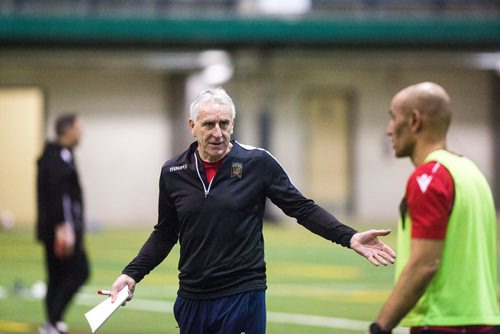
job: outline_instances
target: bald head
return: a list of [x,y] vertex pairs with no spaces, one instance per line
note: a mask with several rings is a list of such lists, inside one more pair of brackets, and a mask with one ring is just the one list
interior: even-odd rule
[[444,88],[437,84],[430,82],[422,82],[405,88],[396,94],[393,99],[393,103],[399,106],[406,113],[417,110],[422,117],[423,126],[422,131],[427,132],[430,136],[444,137],[449,127],[451,120],[451,111],[449,107],[450,99]]

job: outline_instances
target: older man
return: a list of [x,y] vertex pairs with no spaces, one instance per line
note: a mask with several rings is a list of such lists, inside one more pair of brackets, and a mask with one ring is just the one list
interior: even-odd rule
[[377,236],[389,234],[389,230],[358,233],[351,228],[342,224],[333,216],[300,193],[291,182],[288,176],[276,159],[267,151],[241,144],[231,139],[234,125],[235,109],[233,102],[222,88],[202,92],[191,105],[189,124],[192,134],[196,140],[184,153],[166,162],[162,169],[160,178],[159,209],[158,223],[135,259],[124,269],[122,275],[114,282],[112,298],[126,285],[133,291],[136,284],[166,257],[176,242],[180,243],[179,277],[180,285],[174,311],[181,333],[191,334],[204,333],[265,333],[266,312],[265,307],[266,271],[264,259],[264,244],[262,232],[265,201],[268,197],[288,215],[313,232],[345,247],[350,247],[367,258],[373,265],[393,263],[395,254],[390,248],[378,240]]

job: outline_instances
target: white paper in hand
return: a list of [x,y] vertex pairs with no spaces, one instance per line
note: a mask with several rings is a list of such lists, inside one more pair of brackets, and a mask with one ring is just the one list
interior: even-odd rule
[[127,285],[117,294],[117,297],[114,303],[111,303],[111,297],[106,298],[106,299],[91,310],[85,314],[85,315],[93,333],[95,333],[102,325],[121,305],[130,295],[129,289]]

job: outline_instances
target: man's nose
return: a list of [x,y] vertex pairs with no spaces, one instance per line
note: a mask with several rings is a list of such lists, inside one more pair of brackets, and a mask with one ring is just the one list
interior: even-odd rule
[[386,135],[388,136],[392,136],[392,129],[391,122],[389,122],[386,128]]
[[212,133],[213,136],[217,138],[221,137],[222,136],[222,132],[220,127],[219,124],[216,124]]

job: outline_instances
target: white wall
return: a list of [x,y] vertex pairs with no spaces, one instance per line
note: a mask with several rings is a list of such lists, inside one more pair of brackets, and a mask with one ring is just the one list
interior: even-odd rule
[[[396,160],[385,134],[391,97],[401,88],[420,81],[434,81],[443,85],[451,95],[454,118],[449,135],[449,149],[473,158],[491,182],[494,173],[492,139],[489,125],[490,101],[489,75],[486,71],[472,68],[464,55],[423,53],[319,51],[271,51],[265,54],[247,50],[234,54],[235,76],[225,87],[232,96],[237,108],[237,140],[247,144],[259,146],[258,114],[265,106],[273,112],[271,151],[280,161],[299,188],[304,188],[306,172],[303,159],[305,129],[302,98],[305,92],[315,88],[339,89],[352,92],[357,101],[353,116],[354,128],[351,138],[353,145],[353,191],[355,217],[368,221],[393,223],[398,213],[398,205],[405,188],[406,180],[413,168],[408,159]],[[38,85],[45,89],[50,127],[56,113],[68,110],[80,113],[87,127],[81,146],[77,151],[87,203],[87,215],[89,219],[107,224],[153,224],[156,220],[159,171],[163,162],[174,154],[169,143],[172,133],[168,115],[168,88],[164,70],[146,70],[119,68],[105,71],[94,65],[57,67],[52,62],[49,67],[36,66],[36,57],[30,58],[30,64],[2,59],[0,53],[0,85]],[[341,212],[338,217],[345,218],[346,214]]]
[[[433,55],[415,55],[407,61],[398,60],[398,56],[346,54],[276,52],[272,55],[269,75],[273,92],[273,128],[272,152],[281,162],[299,188],[305,188],[303,184],[307,170],[303,169],[304,124],[302,99],[304,92],[314,88],[325,88],[351,91],[357,99],[357,106],[354,117],[354,131],[351,139],[354,143],[353,183],[355,216],[361,220],[392,223],[397,216],[399,203],[404,193],[407,178],[413,169],[409,159],[395,159],[385,131],[387,125],[390,100],[397,91],[411,84],[423,81],[434,81],[444,86],[451,96],[454,115],[448,143],[449,149],[473,158],[491,183],[493,176],[492,135],[489,127],[490,99],[489,77],[486,71],[465,69],[450,57],[449,66],[445,61],[433,62]],[[253,128],[245,123],[243,138],[255,139]],[[246,95],[254,93],[239,89]],[[414,65],[408,63],[417,61]],[[341,212],[340,217],[346,214]]]
[[96,69],[61,70],[57,69],[38,69],[31,67],[13,69],[2,67],[0,61],[0,85],[40,85],[46,93],[48,117],[47,127],[48,137],[53,138],[53,121],[58,113],[72,111],[80,114],[84,123],[84,133],[81,144],[76,151],[85,198],[87,219],[92,224],[127,224],[138,223],[151,225],[155,223],[157,214],[158,179],[162,164],[171,154],[168,139],[171,131],[167,116],[168,112],[165,99],[167,89],[163,75],[150,72],[103,71]]

